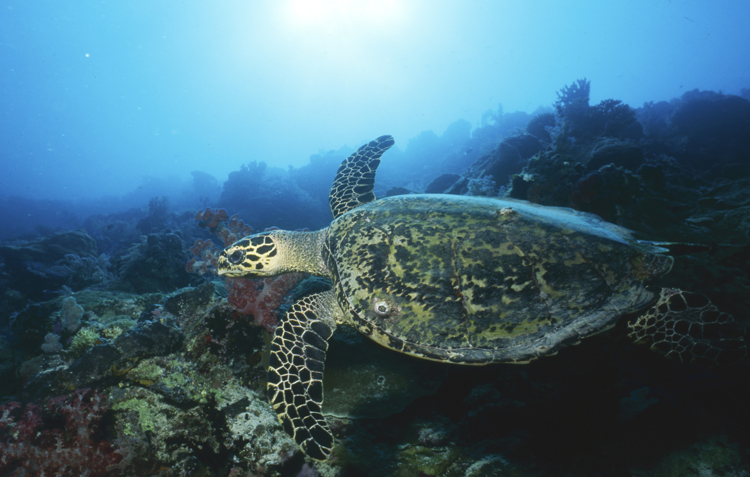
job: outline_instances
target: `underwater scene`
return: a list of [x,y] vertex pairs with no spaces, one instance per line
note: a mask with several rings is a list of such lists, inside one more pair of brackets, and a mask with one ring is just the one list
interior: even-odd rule
[[683,477],[750,477],[750,33],[749,2],[673,0],[620,2],[363,0],[28,2],[0,2],[0,145],[0,476],[319,477]]

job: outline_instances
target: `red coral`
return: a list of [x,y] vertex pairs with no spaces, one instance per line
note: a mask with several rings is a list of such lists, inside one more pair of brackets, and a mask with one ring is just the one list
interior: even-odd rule
[[197,213],[195,218],[199,227],[207,229],[221,238],[225,247],[252,233],[253,228],[240,220],[238,214],[229,217],[227,212],[223,209],[215,209],[207,208],[203,211]]
[[239,219],[237,214],[234,214],[225,225],[221,224],[216,232],[215,232],[223,242],[226,248],[237,241],[253,232],[253,228]]
[[[218,236],[226,247],[240,239],[252,233],[253,228],[239,219],[237,213],[230,218],[224,209],[214,209],[206,208],[205,210],[197,213],[195,217],[199,227],[207,229]],[[186,272],[191,273],[197,273],[202,275],[208,273],[217,273],[217,261],[221,250],[217,248],[210,239],[204,241],[199,238],[189,250],[194,256],[186,263]]]
[[272,332],[278,324],[278,317],[276,311],[282,304],[286,295],[304,278],[305,274],[299,273],[290,273],[278,277],[266,278],[261,280],[241,278],[227,278],[228,295],[227,300],[236,310],[240,315],[253,315],[253,323],[258,326],[262,326]]
[[50,399],[45,409],[54,416],[64,418],[64,429],[52,427],[56,423],[54,418],[47,422],[43,421],[41,409],[32,404],[27,404],[24,411],[20,412],[21,404],[14,402],[0,408],[0,474],[13,476],[30,475],[74,475],[101,476],[114,475],[113,467],[124,457],[114,451],[109,441],[99,439],[99,423],[109,407],[107,397],[89,389],[75,390],[72,396],[62,396]]
[[206,208],[205,211],[199,212],[196,215],[196,221],[198,221],[200,227],[209,229],[213,233],[214,231],[220,224],[228,219],[228,213],[223,209],[216,209]]
[[[227,301],[242,315],[252,315],[254,324],[273,331],[278,324],[277,310],[286,296],[303,278],[304,274],[295,273],[267,279],[227,278],[226,285],[228,292]],[[195,215],[200,227],[207,228],[219,237],[226,247],[253,232],[253,228],[245,224],[236,214],[229,217],[224,209],[207,209]],[[211,240],[199,240],[189,249],[193,255],[186,265],[186,270],[190,273],[216,273],[220,251]],[[266,230],[279,230],[275,226]]]
[[186,271],[189,273],[197,273],[201,275],[208,273],[208,272],[217,274],[218,259],[220,251],[218,250],[210,239],[206,240],[197,239],[193,246],[189,250],[194,256],[186,263]]

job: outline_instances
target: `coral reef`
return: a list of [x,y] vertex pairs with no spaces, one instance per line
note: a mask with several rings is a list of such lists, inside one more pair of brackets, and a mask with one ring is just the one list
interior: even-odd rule
[[712,170],[712,176],[720,175],[723,167],[730,164],[748,164],[746,151],[750,148],[750,139],[746,133],[748,121],[750,121],[750,102],[747,98],[708,91],[691,90],[685,93],[679,98],[669,102],[647,103],[638,111],[638,118],[643,124],[654,153],[664,153],[676,158],[681,163],[702,171]]
[[435,393],[442,383],[447,373],[447,368],[443,365],[423,360],[407,358],[382,347],[367,339],[350,326],[341,325],[330,340],[327,354],[324,387],[326,399],[324,414],[338,418],[383,418],[402,411],[417,398]]
[[[742,439],[747,418],[741,376],[676,367],[638,349],[602,337],[562,351],[557,357],[523,366],[457,368],[419,360],[384,349],[352,330],[339,329],[331,341],[326,366],[326,400],[339,444],[332,463],[306,463],[282,429],[264,396],[263,350],[267,332],[243,319],[223,300],[215,301],[212,283],[146,299],[108,292],[81,292],[74,296],[86,311],[82,320],[86,327],[105,320],[107,326],[124,318],[141,320],[137,326],[93,347],[73,362],[49,361],[29,381],[21,396],[39,402],[67,387],[93,383],[111,394],[109,417],[101,422],[111,440],[110,446],[125,455],[112,470],[125,475],[147,475],[160,467],[166,476],[192,472],[205,475],[298,475],[304,467],[321,475],[438,475],[449,476],[507,474],[555,475],[563,467],[571,475],[606,475],[612,468],[635,475],[655,475],[656,469],[707,468],[739,471],[746,468],[741,459]],[[707,443],[698,454],[690,453],[695,441],[683,435],[707,432],[717,426],[737,436],[718,444]],[[329,282],[310,277],[293,292],[301,296],[329,286]],[[61,298],[45,309],[58,311]]]
[[[477,159],[452,186],[444,189],[446,193],[492,196],[501,195],[512,176],[519,173],[533,156],[543,149],[543,145],[536,137],[529,135],[519,135],[503,139],[492,152]],[[488,184],[486,180],[493,180],[494,184]]]
[[[224,209],[215,209],[207,208],[197,213],[195,217],[199,227],[205,229],[219,237],[225,247],[252,233],[253,228],[240,220],[237,213],[230,218]],[[218,256],[221,250],[215,246],[211,239],[197,239],[189,250],[193,256],[187,263],[185,267],[188,273],[196,273],[202,275],[209,273],[216,274]]]
[[[262,279],[234,278],[226,278],[227,300],[240,315],[252,316],[254,325],[262,326],[271,332],[278,325],[278,318],[276,311],[283,303],[289,292],[304,278],[304,274],[297,273]],[[251,233],[253,229],[240,220],[236,214],[231,217],[223,209],[213,210],[208,208],[195,216],[199,226],[218,236],[225,246],[229,246],[241,238]],[[187,262],[186,268],[188,272],[201,274],[216,273],[217,261],[220,251],[211,240],[198,239],[190,249],[194,256]]]
[[116,382],[118,370],[129,369],[134,362],[145,357],[169,354],[179,348],[184,340],[184,334],[173,325],[163,324],[159,322],[146,322],[121,333],[111,341],[104,339],[90,328],[82,328],[83,333],[70,357],[74,359],[64,363],[50,363],[51,367],[30,378],[19,394],[26,400],[37,400],[58,394],[67,390],[91,385],[103,388]]
[[109,279],[109,275],[107,271],[110,265],[109,258],[106,254],[100,254],[97,258],[91,257],[81,257],[75,254],[66,254],[64,258],[56,262],[54,266],[49,269],[50,272],[62,277],[67,277],[65,285],[72,289],[73,291],[77,291],[93,285],[104,283]]
[[136,227],[142,234],[146,235],[152,233],[159,233],[169,226],[171,217],[169,211],[169,201],[167,197],[161,196],[163,197],[154,197],[149,200],[148,207],[148,213],[146,217],[138,221]]
[[198,281],[185,270],[185,263],[188,257],[182,238],[174,233],[159,233],[141,237],[141,241],[130,248],[125,254],[118,256],[115,260],[115,268],[117,272],[117,279],[112,286],[117,289],[138,293],[165,292],[170,292],[180,288],[198,283]]
[[637,140],[643,136],[643,130],[636,118],[636,113],[627,105],[618,100],[606,99],[593,107],[589,106],[590,82],[584,78],[578,80],[569,86],[565,86],[557,93],[558,99],[555,103],[555,128],[549,129],[552,140],[557,143],[558,148],[574,137],[578,141],[601,137],[611,137],[623,140],[630,139]]
[[193,245],[188,249],[193,256],[186,263],[185,268],[188,273],[195,273],[200,275],[211,274],[217,274],[217,263],[219,250],[210,239],[205,240],[201,239],[197,239]]
[[9,280],[9,285],[27,298],[34,300],[49,298],[49,291],[58,289],[73,279],[75,285],[80,288],[101,280],[97,277],[98,255],[95,240],[82,230],[76,230],[55,233],[41,239],[10,244],[0,244],[0,258],[5,266],[5,272]]
[[126,249],[139,240],[141,233],[136,227],[138,216],[132,212],[106,215],[94,215],[85,219],[83,223],[84,228],[89,235],[95,240],[98,251],[112,257]]
[[100,336],[95,330],[87,327],[83,327],[73,337],[69,349],[70,354],[74,357],[80,357],[94,345],[102,343]]
[[229,291],[227,300],[239,314],[252,316],[254,325],[263,327],[272,332],[278,324],[278,318],[276,311],[283,303],[286,296],[306,275],[299,273],[290,273],[278,277],[259,279],[233,278],[227,287]]
[[550,131],[555,125],[556,121],[554,113],[543,113],[535,116],[526,124],[526,133],[535,137],[541,141],[547,144],[551,143],[552,139]]
[[[118,475],[117,464],[124,458],[103,436],[100,422],[109,408],[108,397],[90,389],[78,389],[70,396],[60,396],[49,399],[44,409],[51,417],[44,418],[41,408],[27,403],[22,412],[20,403],[12,402],[0,408],[0,473],[13,476],[30,475],[65,475],[110,476]],[[63,419],[58,425],[54,419]]]
[[74,296],[68,296],[62,301],[61,318],[61,324],[64,329],[72,333],[77,331],[81,325],[81,321],[84,311],[83,307],[78,305]]
[[63,347],[60,341],[60,336],[53,333],[49,333],[44,337],[45,343],[41,345],[41,349],[46,353],[52,354],[62,351]]
[[[294,229],[300,227],[319,228],[330,222],[330,211],[324,197],[314,198],[291,179],[291,171],[273,167],[267,167],[264,162],[253,161],[241,166],[240,170],[231,172],[223,187],[222,193],[217,203],[219,207],[236,211],[240,216],[251,219],[256,226],[263,228],[278,226],[287,229]],[[280,203],[287,205],[279,209]]]

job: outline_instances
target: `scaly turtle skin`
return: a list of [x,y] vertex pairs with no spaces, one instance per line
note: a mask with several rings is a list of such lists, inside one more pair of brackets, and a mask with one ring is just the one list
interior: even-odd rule
[[334,218],[329,228],[314,232],[272,231],[245,237],[223,251],[218,263],[220,275],[261,277],[301,271],[332,278],[333,290],[305,297],[293,305],[277,329],[272,340],[268,379],[268,396],[285,429],[308,456],[321,461],[329,457],[335,441],[322,413],[324,363],[328,340],[338,324],[347,323],[385,347],[425,359],[459,364],[520,363],[555,352],[562,346],[611,327],[623,315],[648,309],[641,317],[629,322],[630,334],[636,341],[650,342],[655,350],[690,363],[734,362],[745,358],[744,329],[728,315],[720,312],[702,296],[674,290],[653,291],[648,285],[654,278],[669,271],[673,262],[662,247],[633,239],[631,232],[590,214],[514,200],[446,195],[409,195],[373,200],[374,177],[381,155],[395,142],[388,135],[364,145],[341,164],[328,198]]

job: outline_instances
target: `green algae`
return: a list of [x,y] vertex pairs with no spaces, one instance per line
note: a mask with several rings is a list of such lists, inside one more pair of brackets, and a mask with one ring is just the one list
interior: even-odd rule
[[73,357],[79,357],[86,353],[86,351],[98,343],[102,339],[93,327],[83,327],[73,336],[69,351]]
[[673,452],[667,456],[654,468],[647,470],[631,470],[633,477],[681,477],[691,475],[695,475],[703,477],[724,476],[740,477],[750,475],[750,467],[742,463],[742,457],[736,447],[730,444],[726,435],[711,437],[701,442],[695,443],[687,448]]
[[232,378],[231,372],[223,366],[213,363],[198,363],[185,361],[180,358],[156,357],[142,360],[133,368],[126,371],[126,378],[133,384],[149,387],[157,385],[163,394],[167,395],[178,394],[188,401],[204,404],[213,401],[220,403],[225,399],[224,390],[225,386]]
[[451,464],[458,458],[461,453],[459,448],[451,446],[429,447],[417,445],[405,447],[398,455],[398,459],[399,463],[398,470],[394,475],[401,477],[417,477],[420,475],[442,475]]
[[138,423],[140,430],[133,429],[131,423],[126,421],[123,426],[123,432],[130,437],[137,437],[141,432],[149,432],[156,433],[158,429],[163,426],[165,419],[159,409],[147,401],[139,398],[131,398],[117,403],[111,407],[115,411],[127,411],[136,413],[138,417]]

